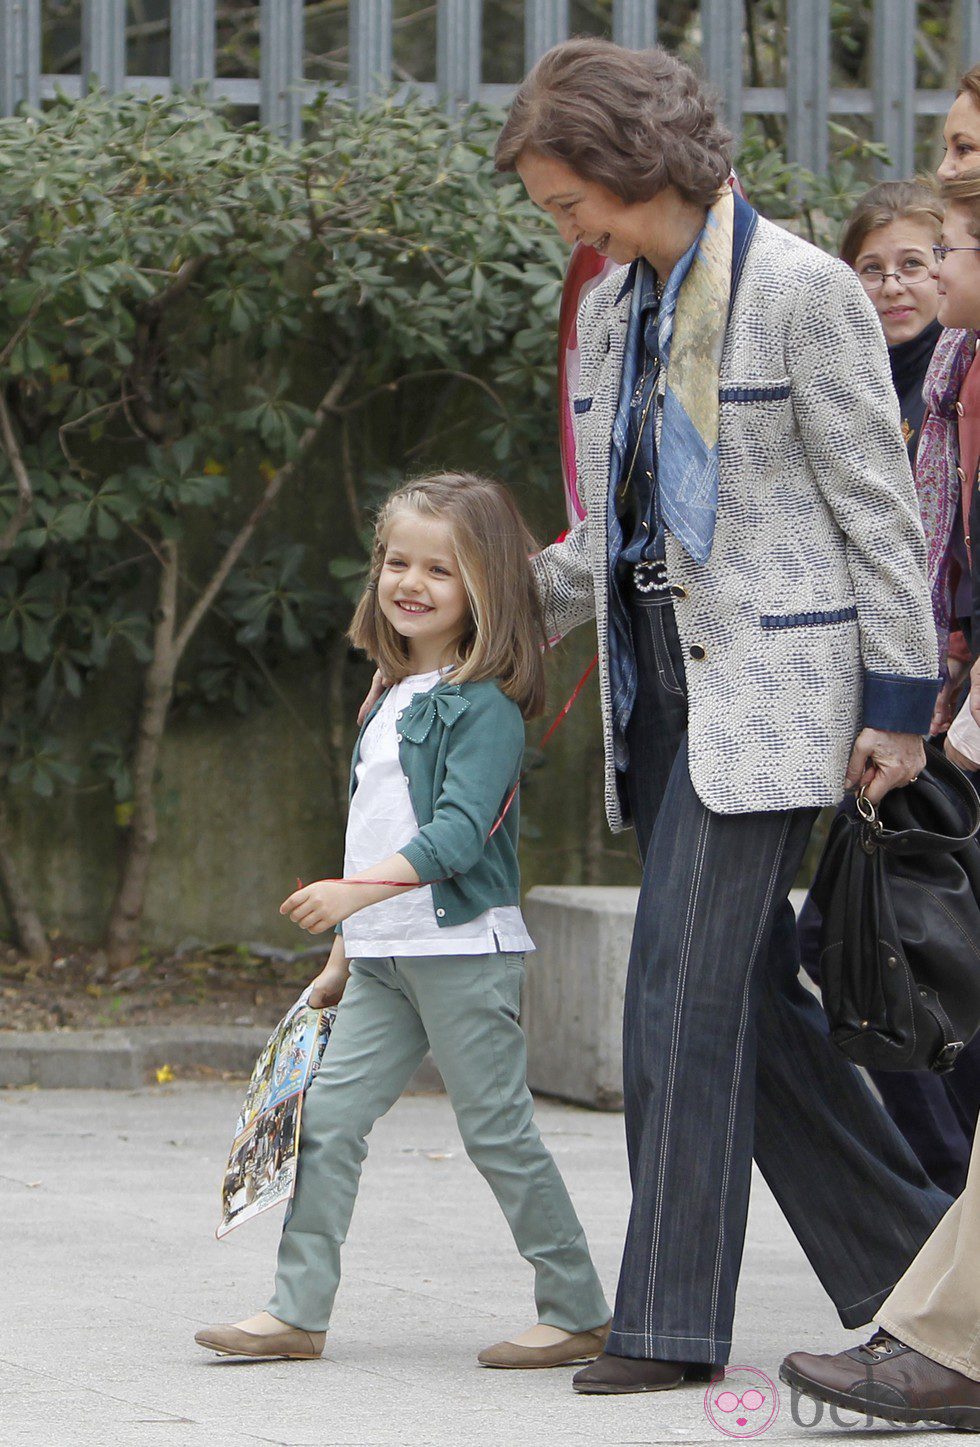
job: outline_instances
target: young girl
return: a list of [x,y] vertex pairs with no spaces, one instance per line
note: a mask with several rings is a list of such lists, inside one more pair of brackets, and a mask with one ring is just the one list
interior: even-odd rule
[[604,1347],[610,1313],[565,1185],[533,1122],[533,1102],[525,1081],[526,1046],[518,1021],[524,952],[532,948],[519,908],[517,798],[500,818],[520,776],[526,718],[541,712],[544,700],[543,625],[528,559],[535,546],[505,489],[474,476],[449,474],[419,480],[392,494],[378,518],[369,580],[348,635],[392,683],[366,719],[354,751],[343,880],[316,882],[289,895],[280,911],[315,934],[345,922],[310,999],[316,1007],[343,998],[323,1062],[305,1102],[296,1191],[281,1239],[275,1290],[266,1310],[236,1325],[199,1330],[194,1340],[225,1355],[320,1357],[340,1276],[340,1249],[348,1229],[368,1135],[375,1121],[393,1105],[430,1047],[439,1066],[467,1151],[495,1194],[521,1253],[534,1267],[538,1325],[479,1354],[481,1364],[500,1367],[545,1367],[593,1359]]

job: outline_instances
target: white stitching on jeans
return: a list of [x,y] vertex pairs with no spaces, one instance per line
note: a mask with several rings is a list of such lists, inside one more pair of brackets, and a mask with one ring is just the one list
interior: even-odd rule
[[679,1019],[683,1001],[694,921],[697,913],[697,898],[703,871],[711,813],[704,809],[695,859],[695,870],[690,890],[673,1013],[671,1045],[668,1073],[667,1092],[661,1136],[656,1210],[653,1228],[651,1259],[644,1316],[646,1331],[647,1350],[652,1352],[652,1328],[653,1304],[658,1257],[664,1181],[674,1083],[679,1045]]
[[729,1106],[727,1143],[722,1180],[715,1268],[710,1315],[712,1349],[714,1345],[717,1310],[725,1233],[725,1209],[727,1200],[733,1145],[733,1117],[743,1065],[744,1040],[746,1032],[750,987],[765,922],[769,914],[776,881],[783,858],[792,815],[786,813],[766,892],[765,899],[745,977],[736,1047],[736,1068],[732,1084]]

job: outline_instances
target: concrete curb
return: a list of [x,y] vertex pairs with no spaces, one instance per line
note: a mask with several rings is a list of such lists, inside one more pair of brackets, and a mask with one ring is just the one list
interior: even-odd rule
[[[138,1027],[91,1030],[36,1032],[0,1031],[0,1087],[82,1088],[132,1090],[153,1082],[157,1070],[169,1064],[176,1075],[202,1067],[247,1078],[272,1027]],[[409,1091],[418,1093],[442,1090],[442,1081],[428,1056],[409,1084]]]

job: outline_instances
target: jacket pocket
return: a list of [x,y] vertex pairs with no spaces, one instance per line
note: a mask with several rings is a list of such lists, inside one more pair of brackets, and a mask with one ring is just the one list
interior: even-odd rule
[[768,614],[759,616],[762,630],[773,631],[794,628],[806,628],[832,625],[855,621],[858,615],[856,605],[845,608],[786,614]]
[[791,384],[789,378],[763,383],[736,383],[720,387],[719,392],[719,401],[725,403],[746,404],[785,401],[791,397]]

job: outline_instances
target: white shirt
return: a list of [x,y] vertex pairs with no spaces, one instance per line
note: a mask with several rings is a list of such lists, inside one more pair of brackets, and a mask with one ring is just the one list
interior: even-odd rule
[[[345,878],[371,868],[402,849],[420,830],[400,763],[396,715],[408,705],[414,695],[430,691],[441,680],[440,670],[407,678],[391,689],[363,735],[347,824],[344,871]],[[347,958],[524,952],[535,949],[519,908],[514,906],[494,907],[465,924],[439,927],[430,886],[425,884],[359,911],[343,922],[343,934]]]

